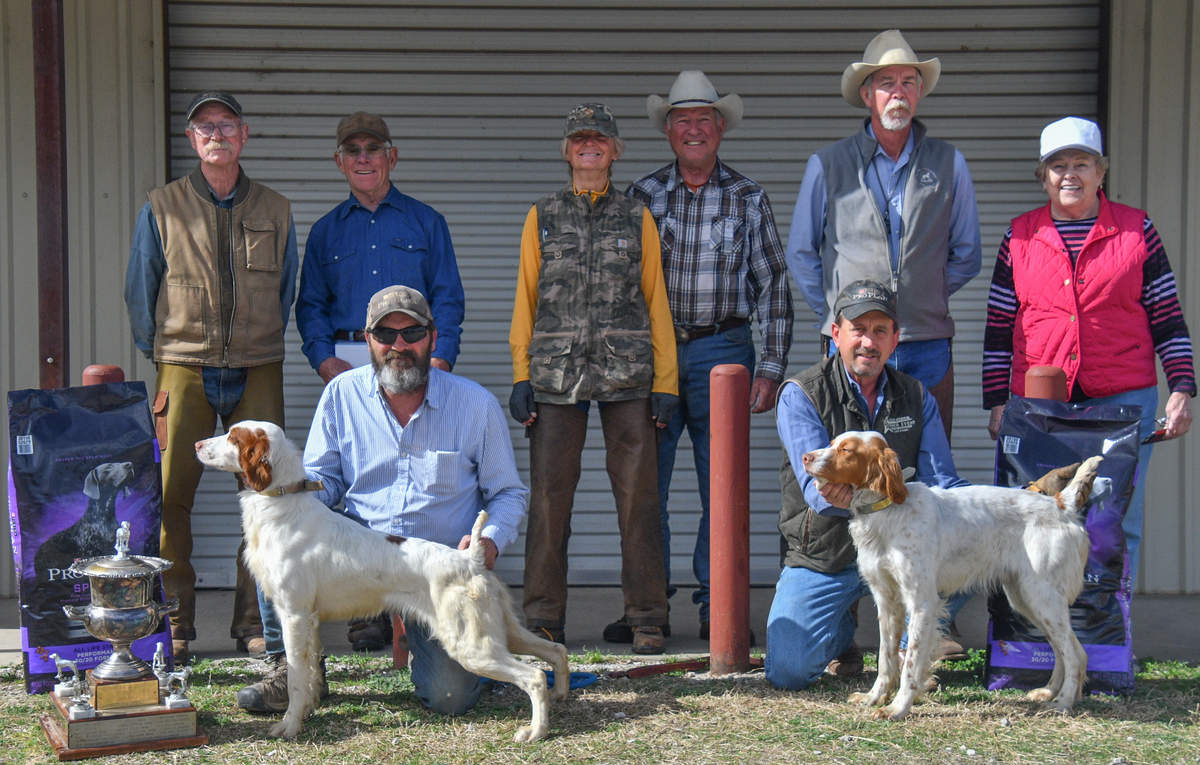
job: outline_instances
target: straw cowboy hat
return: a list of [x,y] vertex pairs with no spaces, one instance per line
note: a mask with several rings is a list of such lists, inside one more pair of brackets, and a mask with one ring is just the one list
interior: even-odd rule
[[937,57],[924,61],[918,61],[916,55],[898,29],[892,29],[879,33],[867,46],[863,55],[863,61],[850,64],[843,72],[841,83],[841,92],[846,102],[855,107],[866,107],[859,94],[860,87],[867,77],[876,71],[890,66],[901,65],[912,66],[921,73],[924,87],[922,95],[927,95],[933,91],[938,79],[941,67],[940,61]]
[[673,84],[666,99],[660,96],[652,94],[647,97],[647,110],[650,121],[659,129],[666,133],[666,116],[672,108],[690,108],[710,106],[719,111],[725,119],[725,131],[732,130],[740,121],[743,114],[743,102],[738,94],[728,94],[720,98],[715,88],[704,73],[699,70],[685,70],[680,72]]

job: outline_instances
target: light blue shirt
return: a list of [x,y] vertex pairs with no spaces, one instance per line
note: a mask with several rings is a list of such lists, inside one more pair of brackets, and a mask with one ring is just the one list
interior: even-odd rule
[[308,477],[325,483],[317,495],[330,508],[344,501],[345,513],[379,532],[428,540],[456,547],[463,535],[469,534],[479,510],[486,509],[490,518],[482,533],[493,540],[500,551],[516,539],[529,494],[518,475],[511,442],[499,403],[491,393],[473,381],[432,368],[424,400],[403,428],[384,399],[372,367],[368,365],[340,374],[325,387],[317,406],[303,457]]
[[[823,515],[849,517],[849,511],[832,505],[820,495],[815,480],[803,468],[802,454],[829,445],[832,439],[812,402],[799,385],[786,382],[780,392],[777,410],[777,429],[807,503],[816,512]],[[958,476],[936,402],[927,390],[923,390],[923,423],[915,479],[927,485],[945,488],[970,484]],[[847,374],[847,378],[864,411],[878,412],[883,403],[887,372],[885,367],[877,386],[875,409],[869,409],[860,386]]]
[[[805,300],[817,316],[817,330],[826,331],[818,325],[827,311],[821,259],[827,204],[825,173],[820,158],[814,153],[808,160],[793,215],[785,254],[791,276]],[[969,282],[980,271],[981,247],[978,212],[973,185],[963,154],[954,150],[954,180],[949,229],[949,252],[946,267],[947,289],[952,294]],[[879,145],[865,174],[879,210],[883,210],[889,197],[891,228],[889,251],[893,274],[897,266],[907,170],[915,139],[911,132],[898,159],[894,160]],[[866,129],[873,136],[870,125]]]

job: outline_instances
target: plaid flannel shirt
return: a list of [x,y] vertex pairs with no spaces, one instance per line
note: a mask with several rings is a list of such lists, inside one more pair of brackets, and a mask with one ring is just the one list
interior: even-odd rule
[[693,193],[672,163],[631,184],[626,193],[646,204],[659,227],[662,249],[662,262],[670,310],[675,324],[686,327],[709,327],[734,317],[749,318],[754,311],[762,335],[761,356],[755,375],[776,381],[783,380],[791,338],[793,314],[785,257],[766,192],[756,183],[718,161],[707,183]]

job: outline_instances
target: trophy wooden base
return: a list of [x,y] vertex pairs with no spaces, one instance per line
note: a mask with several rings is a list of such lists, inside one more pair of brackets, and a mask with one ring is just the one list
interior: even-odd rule
[[92,718],[70,720],[68,704],[51,692],[53,707],[50,713],[41,715],[40,722],[50,745],[60,761],[76,760],[112,754],[193,747],[206,745],[210,739],[198,728],[195,707],[169,709],[160,704],[124,708],[119,711],[97,710]]

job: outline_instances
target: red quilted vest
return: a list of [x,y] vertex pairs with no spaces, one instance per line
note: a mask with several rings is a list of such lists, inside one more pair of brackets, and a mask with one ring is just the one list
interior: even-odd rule
[[1019,305],[1014,332],[1011,389],[1017,395],[1025,395],[1025,372],[1034,365],[1054,365],[1065,370],[1069,392],[1079,383],[1090,397],[1100,397],[1155,385],[1156,373],[1149,319],[1141,303],[1143,265],[1148,255],[1145,245],[1144,211],[1109,201],[1102,193],[1099,213],[1074,266],[1046,206],[1031,211],[1013,220],[1010,247],[1014,285]]

